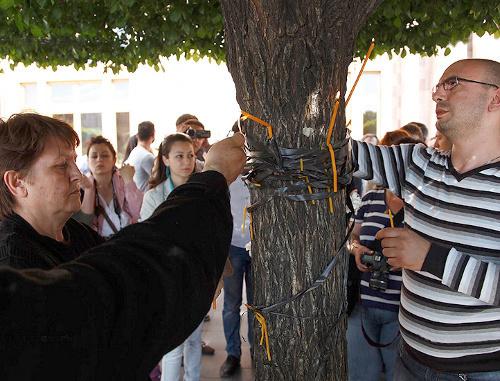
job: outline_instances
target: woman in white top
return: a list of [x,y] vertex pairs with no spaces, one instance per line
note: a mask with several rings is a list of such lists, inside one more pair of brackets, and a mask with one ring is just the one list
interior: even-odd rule
[[[166,200],[171,191],[175,188],[186,183],[190,175],[194,172],[196,159],[191,138],[187,134],[177,133],[166,137],[160,145],[154,167],[152,179],[150,181],[150,190],[145,194],[140,214],[142,220],[147,219],[162,202]],[[201,341],[202,323],[188,338],[185,342],[165,355],[161,362],[162,372],[161,381],[178,381],[180,377],[182,358],[184,354],[184,381],[200,381],[201,365]]]
[[119,171],[116,167],[116,152],[110,141],[101,136],[93,136],[90,141],[88,148],[88,159],[91,176],[83,179],[80,186],[84,191],[81,212],[73,217],[80,221],[89,224],[102,236],[107,237],[115,233],[122,228],[138,221],[143,197],[143,192],[139,190],[133,181],[134,168],[129,165],[124,165]]

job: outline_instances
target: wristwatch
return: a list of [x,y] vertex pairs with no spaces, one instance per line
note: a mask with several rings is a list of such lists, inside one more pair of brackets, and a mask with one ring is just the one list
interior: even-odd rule
[[359,242],[355,241],[353,242],[352,242],[349,248],[350,252],[351,252],[358,247]]

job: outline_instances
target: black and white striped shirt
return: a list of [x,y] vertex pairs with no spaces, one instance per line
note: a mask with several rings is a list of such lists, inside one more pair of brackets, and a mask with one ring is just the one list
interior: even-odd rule
[[378,146],[352,141],[354,160],[359,164],[355,175],[387,188],[404,200],[405,216],[405,225],[433,243],[421,271],[404,270],[399,318],[404,341],[407,349],[412,356],[425,365],[438,371],[464,373],[500,370],[500,163],[492,163],[461,174],[453,168],[449,154],[422,145]]

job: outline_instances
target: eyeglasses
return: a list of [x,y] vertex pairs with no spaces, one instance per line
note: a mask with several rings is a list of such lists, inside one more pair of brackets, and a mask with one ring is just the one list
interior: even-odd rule
[[434,86],[432,90],[432,94],[435,94],[442,85],[445,91],[451,90],[459,84],[459,81],[474,83],[476,83],[485,85],[492,86],[498,89],[500,87],[494,84],[484,82],[472,80],[459,77],[451,77],[440,83]]

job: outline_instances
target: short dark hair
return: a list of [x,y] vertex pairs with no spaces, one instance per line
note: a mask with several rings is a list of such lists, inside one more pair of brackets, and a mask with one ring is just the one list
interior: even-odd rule
[[98,144],[103,144],[107,146],[110,150],[113,156],[113,158],[116,158],[116,151],[113,146],[109,140],[100,135],[99,136],[95,136],[91,137],[87,150],[87,156],[89,156],[89,153],[92,146]]
[[197,126],[203,128],[201,129],[205,129],[204,125],[198,120],[196,119],[189,119],[191,120],[186,120],[184,123],[190,126]]
[[402,129],[397,129],[399,130],[391,131],[387,132],[382,139],[381,139],[379,144],[385,146],[390,146],[396,144],[402,139],[408,137],[410,137],[410,135],[407,131]]
[[409,123],[399,129],[406,131],[411,135],[417,135],[420,140],[424,140],[423,133],[420,127],[417,125],[413,123]]
[[427,139],[428,134],[428,130],[425,124],[418,122],[411,122],[411,124],[417,125],[421,129],[424,140]]
[[124,162],[127,160],[130,155],[131,151],[137,146],[138,142],[138,140],[137,135],[133,135],[131,136],[130,136],[125,146],[125,151],[123,161]]
[[191,114],[181,114],[183,115],[179,116],[175,123],[176,125],[177,126],[181,124],[190,119],[194,119],[197,120],[199,119],[195,116]]
[[55,137],[75,148],[80,144],[80,139],[74,129],[66,122],[58,119],[33,113],[21,113],[15,114],[6,120],[0,119],[0,172],[2,184],[0,188],[0,217],[5,217],[12,213],[15,205],[15,199],[5,183],[3,179],[6,172],[10,170],[16,171],[23,178],[28,176],[33,165],[45,149],[48,137]]
[[139,141],[146,141],[148,140],[154,135],[155,131],[155,127],[153,123],[149,121],[143,121],[145,122],[141,122],[138,126],[138,131],[137,136]]

